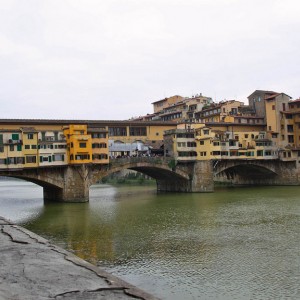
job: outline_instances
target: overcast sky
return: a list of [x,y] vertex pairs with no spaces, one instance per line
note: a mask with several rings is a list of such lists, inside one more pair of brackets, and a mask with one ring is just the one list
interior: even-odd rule
[[247,96],[257,89],[264,89],[284,92],[295,99],[300,96],[300,0],[111,0],[0,0],[0,118],[77,119],[120,120],[153,112],[152,102],[174,95],[189,96],[200,93],[215,100],[236,99],[247,103]]

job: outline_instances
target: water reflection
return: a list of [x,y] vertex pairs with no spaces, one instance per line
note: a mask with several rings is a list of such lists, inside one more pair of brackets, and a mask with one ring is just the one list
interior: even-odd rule
[[[29,229],[74,252],[79,256],[103,267],[115,274],[164,299],[296,299],[299,286],[299,247],[300,243],[299,228],[300,222],[299,195],[300,187],[269,187],[265,188],[221,189],[211,194],[156,194],[155,187],[128,187],[116,188],[106,185],[92,186],[89,203],[77,204],[48,203],[44,206],[35,204],[30,208],[22,199],[19,208],[24,207],[36,217],[18,220]],[[13,206],[18,197],[13,201],[11,195],[8,207]],[[33,188],[32,197],[28,194],[25,199],[33,199],[36,192]],[[18,185],[14,190],[24,188]],[[1,194],[1,204],[5,202]]]
[[14,222],[26,223],[27,221],[37,219],[44,209],[43,197],[43,193],[42,188],[32,183],[20,180],[5,180],[1,179],[0,182],[0,216],[5,217],[10,220]]

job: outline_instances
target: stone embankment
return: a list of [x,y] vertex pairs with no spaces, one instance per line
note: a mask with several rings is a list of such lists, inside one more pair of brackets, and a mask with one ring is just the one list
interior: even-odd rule
[[88,300],[105,299],[109,300],[132,299],[158,300],[156,298],[123,281],[70,253],[52,244],[43,238],[0,217],[0,300],[16,300],[20,299],[25,300],[40,299],[44,300],[53,299],[74,299],[78,300],[83,299]]

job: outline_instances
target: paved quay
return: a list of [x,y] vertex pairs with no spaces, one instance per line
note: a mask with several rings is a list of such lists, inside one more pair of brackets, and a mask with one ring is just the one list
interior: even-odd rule
[[155,297],[143,291],[83,260],[71,253],[50,243],[49,241],[27,230],[0,217],[0,300],[21,300],[73,299],[78,300],[83,299],[87,300],[92,299],[105,299],[109,300],[130,299],[158,300]]

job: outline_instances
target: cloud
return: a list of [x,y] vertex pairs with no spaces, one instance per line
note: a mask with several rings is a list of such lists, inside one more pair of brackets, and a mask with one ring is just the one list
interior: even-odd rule
[[40,1],[36,0],[20,1],[6,1],[0,9],[0,78],[2,85],[0,91],[0,104],[12,104],[0,113],[0,117],[15,117],[17,113],[22,118],[71,117],[97,119],[123,119],[152,112],[151,102],[175,94],[186,96],[201,92],[218,100],[233,98],[243,100],[257,88],[279,90],[296,97],[300,94],[298,84],[300,77],[297,67],[300,63],[298,51],[300,45],[299,2],[295,0],[271,0],[259,1],[231,0],[227,1],[189,0],[130,0],[126,1],[116,0],[51,0]]

